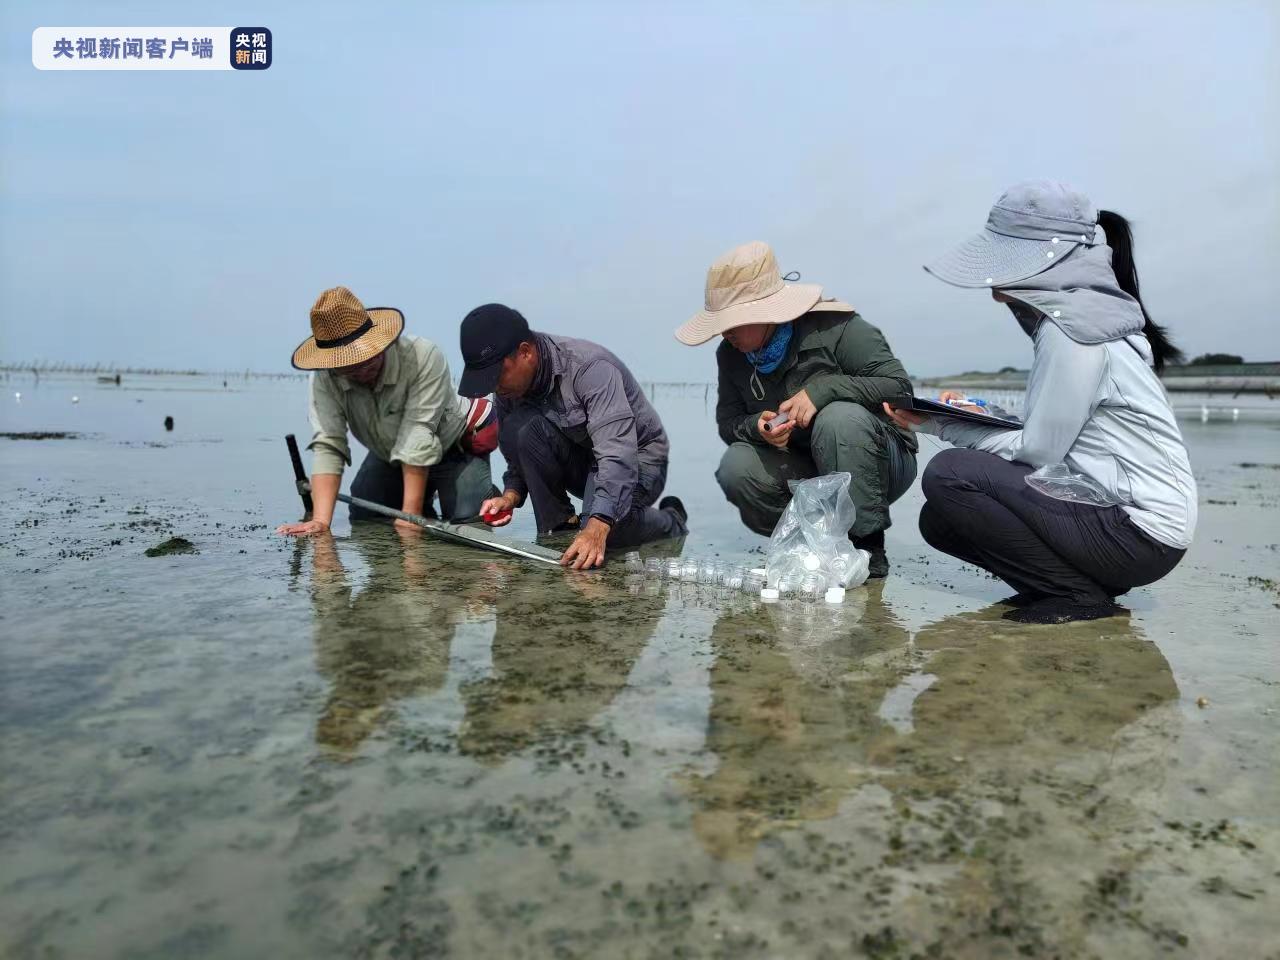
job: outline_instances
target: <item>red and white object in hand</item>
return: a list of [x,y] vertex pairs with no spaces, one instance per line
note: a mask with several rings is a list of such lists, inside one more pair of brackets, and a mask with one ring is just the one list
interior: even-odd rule
[[512,509],[505,509],[481,515],[481,519],[489,526],[499,526],[504,524],[513,514]]

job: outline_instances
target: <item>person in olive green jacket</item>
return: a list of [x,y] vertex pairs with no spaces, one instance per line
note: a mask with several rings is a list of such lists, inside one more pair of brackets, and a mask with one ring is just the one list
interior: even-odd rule
[[917,439],[884,416],[882,403],[912,392],[911,381],[879,330],[862,319],[849,304],[823,298],[820,285],[784,282],[770,247],[758,241],[738,247],[721,257],[708,271],[704,308],[675,333],[680,342],[697,346],[719,335],[717,420],[720,436],[728,446],[715,478],[747,527],[768,537],[791,497],[787,482],[835,472],[849,472],[856,519],[850,535],[855,545],[872,553],[871,576],[884,577],[888,571],[883,532],[890,526],[890,505],[908,489],[916,476]]

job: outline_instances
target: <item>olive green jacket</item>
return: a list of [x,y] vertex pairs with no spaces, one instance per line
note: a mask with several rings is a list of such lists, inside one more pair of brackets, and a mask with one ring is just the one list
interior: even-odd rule
[[[718,394],[716,417],[720,436],[727,445],[738,441],[766,445],[755,424],[764,410],[778,410],[779,404],[804,389],[819,412],[832,401],[855,402],[874,412],[898,434],[911,452],[919,448],[914,434],[895,427],[882,411],[882,402],[913,392],[911,381],[878,328],[867,323],[855,312],[815,311],[796,319],[790,346],[780,366],[769,374],[756,374],[760,387],[753,391],[753,367],[742,352],[723,341],[717,350]],[[792,433],[793,442],[807,449],[809,430],[797,430]]]

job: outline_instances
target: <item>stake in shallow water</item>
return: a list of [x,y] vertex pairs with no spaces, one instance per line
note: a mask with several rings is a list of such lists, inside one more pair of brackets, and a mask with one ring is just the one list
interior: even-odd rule
[[[487,531],[415,515],[360,498],[339,493],[337,499],[341,502],[392,518],[403,520],[419,526],[432,536],[448,542],[559,567],[559,553],[537,545],[500,538]],[[296,486],[308,515],[313,509],[310,487],[302,462],[295,435],[289,434],[286,439],[295,475]]]

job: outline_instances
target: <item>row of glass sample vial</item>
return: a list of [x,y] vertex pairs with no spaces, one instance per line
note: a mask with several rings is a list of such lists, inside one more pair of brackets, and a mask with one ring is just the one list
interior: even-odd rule
[[812,572],[797,577],[783,576],[772,586],[768,586],[764,570],[724,561],[693,557],[642,557],[637,551],[624,555],[624,568],[628,574],[642,574],[646,579],[673,582],[691,583],[759,596],[766,601],[793,598],[806,602],[816,602],[825,598],[829,603],[843,601],[844,590],[838,587],[828,590],[827,579],[822,573]]

